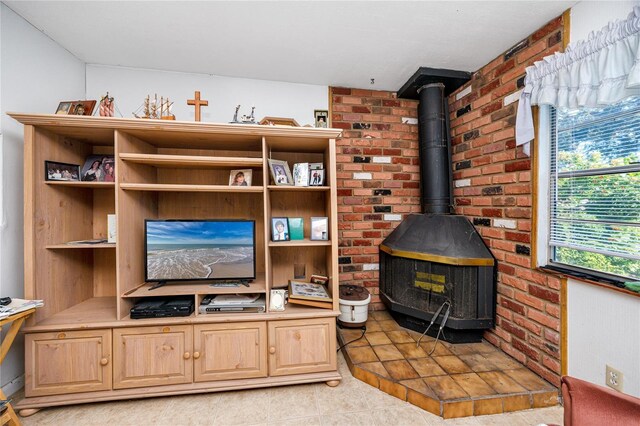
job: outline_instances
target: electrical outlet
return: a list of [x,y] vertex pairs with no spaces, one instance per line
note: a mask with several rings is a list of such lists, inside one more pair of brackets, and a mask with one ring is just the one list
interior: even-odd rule
[[605,379],[606,385],[615,390],[622,392],[623,390],[623,373],[615,369],[608,365],[606,365],[606,375]]

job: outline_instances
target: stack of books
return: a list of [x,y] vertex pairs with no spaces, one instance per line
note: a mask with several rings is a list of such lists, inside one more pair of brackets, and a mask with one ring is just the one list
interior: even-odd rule
[[22,312],[30,309],[44,306],[43,300],[30,300],[20,299],[14,298],[8,305],[0,306],[0,319],[3,319],[20,312]]
[[328,294],[326,286],[320,283],[304,282],[301,281],[289,280],[288,301],[294,304],[298,304],[327,309],[332,309],[332,297]]

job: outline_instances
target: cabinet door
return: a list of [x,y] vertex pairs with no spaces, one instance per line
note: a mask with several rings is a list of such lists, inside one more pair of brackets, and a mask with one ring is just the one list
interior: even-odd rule
[[335,318],[326,318],[299,320],[272,321],[268,323],[269,356],[269,374],[273,376],[336,370],[336,343]]
[[76,331],[27,334],[25,340],[26,353],[25,360],[25,393],[27,397],[105,390],[110,390],[112,383],[111,352],[111,330],[91,330],[89,331]]
[[248,323],[224,324],[207,324],[194,326],[194,381],[198,382],[205,381],[261,377],[267,377],[267,347],[266,343],[267,337],[266,322],[246,322]]
[[191,355],[192,341],[192,326],[161,326],[157,327],[142,327],[114,329],[114,389],[186,383],[192,382],[193,364]]

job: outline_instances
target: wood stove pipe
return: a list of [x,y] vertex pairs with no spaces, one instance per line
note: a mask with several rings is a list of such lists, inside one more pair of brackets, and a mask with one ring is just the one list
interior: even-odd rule
[[451,161],[449,140],[450,136],[448,121],[448,111],[446,99],[444,95],[445,87],[444,83],[431,83],[423,86],[418,90],[419,98],[418,114],[419,134],[419,153],[421,188],[421,198],[422,212],[429,214],[451,214],[453,210],[452,204]]

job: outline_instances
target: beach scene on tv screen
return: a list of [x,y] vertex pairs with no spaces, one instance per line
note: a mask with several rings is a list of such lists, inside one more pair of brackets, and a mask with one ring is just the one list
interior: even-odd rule
[[253,222],[160,222],[147,222],[147,277],[148,281],[161,280],[220,279],[247,278],[254,277]]

